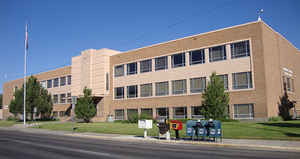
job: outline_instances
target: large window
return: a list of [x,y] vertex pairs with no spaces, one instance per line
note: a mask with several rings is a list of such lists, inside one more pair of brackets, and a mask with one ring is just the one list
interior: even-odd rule
[[152,70],[152,59],[147,60],[141,61],[140,62],[140,73],[151,72]]
[[252,88],[252,77],[251,72],[241,72],[239,73],[234,73],[232,74],[233,80],[233,89],[245,89]]
[[60,103],[66,103],[66,94],[60,94]]
[[209,49],[209,61],[212,62],[217,61],[226,60],[226,49],[225,45],[221,45],[223,46],[218,46],[210,48]]
[[71,92],[67,93],[67,103],[72,103],[72,99]]
[[224,89],[227,90],[228,90],[228,75],[226,74],[222,74],[224,75],[217,75],[224,84]]
[[65,86],[66,84],[66,77],[64,76],[65,77],[60,77],[60,86]]
[[127,86],[127,98],[136,98],[138,95],[137,85],[133,85],[131,86]]
[[43,88],[46,88],[47,87],[46,82],[47,81],[41,81],[40,84]]
[[250,52],[249,41],[241,41],[243,42],[239,42],[231,44],[231,58],[237,58],[241,57],[250,56]]
[[127,118],[128,120],[132,120],[136,117],[138,116],[138,110],[136,109],[127,109]]
[[205,90],[206,86],[206,77],[202,77],[198,78],[194,78],[190,79],[190,89],[191,93],[196,93],[203,92]]
[[53,87],[58,87],[59,85],[59,78],[55,78],[54,80]]
[[169,94],[169,86],[168,81],[164,82],[159,82],[155,84],[156,86],[156,91],[155,95],[158,96],[164,96]]
[[115,77],[125,76],[124,75],[124,65],[118,65],[120,66],[115,66],[115,71],[114,69],[115,73]]
[[52,80],[47,80],[47,88],[52,88]]
[[189,54],[189,61],[190,65],[198,64],[202,64],[205,63],[205,54],[204,49],[200,49],[200,50],[191,51]]
[[287,91],[292,92],[294,92],[294,79],[293,79],[290,77],[284,76],[283,79],[283,85]]
[[119,109],[115,110],[115,120],[124,120],[124,110],[122,109]]
[[169,109],[167,108],[157,108],[156,110],[156,114],[157,118],[169,118]]
[[119,87],[115,88],[115,99],[120,99],[124,98],[124,87]]
[[172,94],[185,94],[187,89],[186,80],[186,79],[182,80],[176,80],[172,81]]
[[191,109],[192,112],[191,117],[194,119],[203,119],[204,118],[204,114],[203,116],[202,111],[203,107],[201,106],[192,106]]
[[152,83],[148,83],[150,84],[146,84],[140,85],[140,89],[141,97],[148,97],[152,96]]
[[55,94],[53,96],[53,104],[57,104],[58,102],[58,96],[59,95]]
[[67,80],[68,85],[71,85],[72,77],[73,76],[69,75],[67,77],[68,82]]
[[175,54],[171,56],[172,64],[172,68],[181,67],[185,66],[185,53],[181,53],[179,54]]
[[183,119],[187,118],[187,111],[186,107],[174,107],[173,110],[173,118],[176,119]]
[[168,69],[168,57],[166,56],[162,57],[155,58],[155,70],[158,71],[156,70],[161,70]]
[[253,104],[234,104],[234,118],[237,119],[253,119],[254,117],[254,109]]
[[127,75],[137,74],[137,63],[135,62],[133,63],[131,63],[127,64]]
[[151,116],[151,119],[153,115],[153,111],[152,108],[142,108],[141,111],[141,115],[144,115],[150,118]]

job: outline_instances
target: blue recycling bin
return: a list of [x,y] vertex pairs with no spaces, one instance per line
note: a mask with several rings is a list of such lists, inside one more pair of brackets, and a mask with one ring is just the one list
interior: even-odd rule
[[221,125],[221,122],[218,120],[214,120],[212,121],[208,121],[206,125],[207,132],[207,136],[210,138],[215,138],[213,139],[220,138],[222,137]]
[[186,127],[186,135],[192,137],[192,138],[197,137],[197,138],[202,137],[203,139],[205,138],[207,133],[205,125],[206,125],[207,121],[203,120],[199,121],[200,120],[189,120],[188,122],[187,120]]

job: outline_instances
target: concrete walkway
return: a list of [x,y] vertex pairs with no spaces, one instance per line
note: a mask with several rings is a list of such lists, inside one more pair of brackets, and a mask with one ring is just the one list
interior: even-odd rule
[[0,130],[2,129],[18,131],[41,134],[64,135],[76,137],[86,138],[90,138],[106,140],[124,141],[131,142],[147,142],[167,144],[183,144],[202,145],[221,146],[225,147],[229,146],[238,148],[255,149],[259,150],[263,149],[267,150],[294,151],[300,152],[300,141],[291,141],[269,140],[256,140],[234,139],[223,139],[222,142],[195,141],[192,141],[187,139],[177,140],[172,139],[170,140],[160,139],[160,140],[155,137],[150,137],[146,138],[138,136],[129,135],[109,134],[91,133],[85,132],[87,133],[81,133],[75,132],[75,133],[67,131],[56,131],[41,129],[31,128],[27,128],[18,124],[14,126],[6,128],[0,128]]

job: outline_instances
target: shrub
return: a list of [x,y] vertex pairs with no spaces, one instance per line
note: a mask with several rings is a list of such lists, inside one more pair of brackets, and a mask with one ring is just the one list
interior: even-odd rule
[[10,121],[18,121],[18,118],[14,116],[9,116],[7,120]]
[[279,117],[272,117],[268,118],[268,121],[273,122],[282,121],[283,120],[282,117],[278,116]]

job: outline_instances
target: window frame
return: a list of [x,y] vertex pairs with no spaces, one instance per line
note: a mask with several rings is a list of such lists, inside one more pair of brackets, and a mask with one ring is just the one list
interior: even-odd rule
[[[131,85],[126,87],[127,89],[127,97],[128,99],[133,98],[137,98],[138,96],[138,85]],[[134,95],[130,95],[130,88],[132,88],[135,87],[134,91],[135,89],[135,94]]]
[[[124,87],[115,87],[114,90],[114,99],[124,99],[125,94]],[[118,89],[121,89],[122,95],[121,96],[117,96],[118,92]]]
[[[140,73],[152,72],[152,59],[146,59],[148,60],[144,60],[139,62],[140,64]],[[150,68],[147,69],[146,70],[146,66]],[[150,67],[149,66],[150,64]]]
[[[115,120],[124,120],[124,118],[125,114],[124,109],[115,109]],[[117,116],[117,111],[121,111],[119,112],[123,115],[120,116]],[[121,117],[122,118],[117,118],[117,117]]]
[[[197,77],[195,78],[190,78],[190,93],[203,93],[207,86],[206,81],[206,77]],[[199,82],[203,82],[203,78],[204,79],[204,88],[193,88],[193,83],[192,82],[193,80],[197,80],[198,79],[201,81]],[[203,84],[203,83],[200,83],[200,85]]]
[[[234,90],[238,90],[249,89],[253,88],[252,73],[253,72],[248,71],[250,72],[242,72],[232,73],[232,89]],[[243,85],[237,85],[236,76],[238,74],[244,74],[242,73],[246,73],[247,78],[246,76],[247,82],[247,87],[243,87]]]
[[66,79],[67,81],[66,76],[62,76],[64,77],[60,77],[60,86],[65,86],[66,84]]
[[[140,87],[140,97],[152,97],[153,95],[153,84],[152,83],[149,83],[145,84],[141,84]],[[150,86],[151,88],[151,92],[147,94],[143,94],[144,90],[143,92],[143,88],[146,86]]]
[[[156,117],[159,118],[164,118],[169,119],[169,108],[167,107],[160,107],[156,108]],[[165,112],[165,115],[167,116],[163,116],[159,115],[162,110],[166,111]]]
[[50,80],[47,80],[47,88],[52,88],[53,87],[53,83],[52,79],[48,79]]
[[[189,52],[189,65],[206,64],[205,63],[205,59],[206,61],[205,56],[205,49],[200,49],[198,50],[194,50]],[[193,63],[193,54],[200,54],[200,57],[203,58],[197,61],[194,61]]]
[[[137,62],[131,62],[133,63],[129,63],[125,66],[127,66],[127,75],[132,75],[137,74],[138,70],[137,69]],[[131,65],[133,65],[136,67],[132,67],[136,69],[133,71],[129,69],[131,69]]]
[[[59,79],[60,78],[54,78],[53,81],[53,88],[59,87],[59,82],[60,84]],[[56,84],[56,82],[57,82],[57,83]]]
[[[221,75],[216,75],[222,80],[223,80],[224,90],[229,90],[229,86],[228,85],[229,83],[228,78],[228,74],[219,74]],[[225,79],[226,76],[226,81]],[[225,84],[226,82],[226,86]],[[223,75],[223,78],[222,77]]]
[[[169,81],[166,81],[162,82],[156,82],[155,84],[155,88],[156,92],[155,90],[155,96],[168,96],[169,94]],[[157,91],[159,91],[158,86],[161,84],[166,84],[166,87],[167,89],[165,93],[159,92]]]
[[[125,73],[124,64],[120,64],[122,65],[118,65],[114,67],[114,77],[120,77],[125,75]],[[116,70],[117,72],[118,68],[122,68],[122,73],[118,74],[117,74]]]
[[[171,67],[173,68],[184,67],[186,64],[185,53],[179,53],[171,55]],[[175,58],[177,57],[181,57],[181,63],[175,64],[175,60],[176,62]]]
[[[173,107],[173,119],[186,119],[187,117],[187,107],[185,106],[181,106],[183,107]],[[177,115],[177,111],[179,111],[176,109],[183,109],[183,115]]]
[[[155,71],[164,70],[168,69],[168,56],[161,56],[163,57],[159,57],[155,58]],[[158,66],[159,62],[158,64],[159,60],[162,60],[160,59],[165,59],[166,61],[164,64],[164,66]]]
[[67,85],[71,85],[72,81],[72,75],[68,75],[67,78]]
[[[246,104],[234,104],[233,117],[235,119],[254,119],[255,115],[254,112],[255,114],[254,109],[254,104],[252,103],[248,103]],[[238,109],[238,105],[239,106],[242,105],[248,105],[248,109],[249,113],[247,114],[237,114]],[[245,117],[240,117],[242,116],[247,116]]]
[[[251,52],[250,48],[250,44],[249,40],[244,40],[246,41],[242,41],[233,43],[230,44],[231,52],[231,59],[235,59],[239,58],[246,57],[250,56],[250,50]],[[235,45],[242,44],[240,43],[244,43],[246,51],[245,49],[242,54],[236,54]]]
[[[186,79],[183,79],[179,80],[172,80],[172,95],[176,95],[185,94],[187,93],[187,80]],[[175,89],[176,86],[174,85],[178,82],[182,82],[181,85],[182,83],[182,88],[184,89],[178,90]]]
[[[218,46],[210,47],[209,50],[209,62],[215,62],[222,61],[227,59],[226,49],[226,45],[220,45]],[[213,50],[213,49],[220,48],[218,47],[222,48],[223,53],[222,51],[223,57],[219,59],[212,59],[212,54],[214,53]]]

